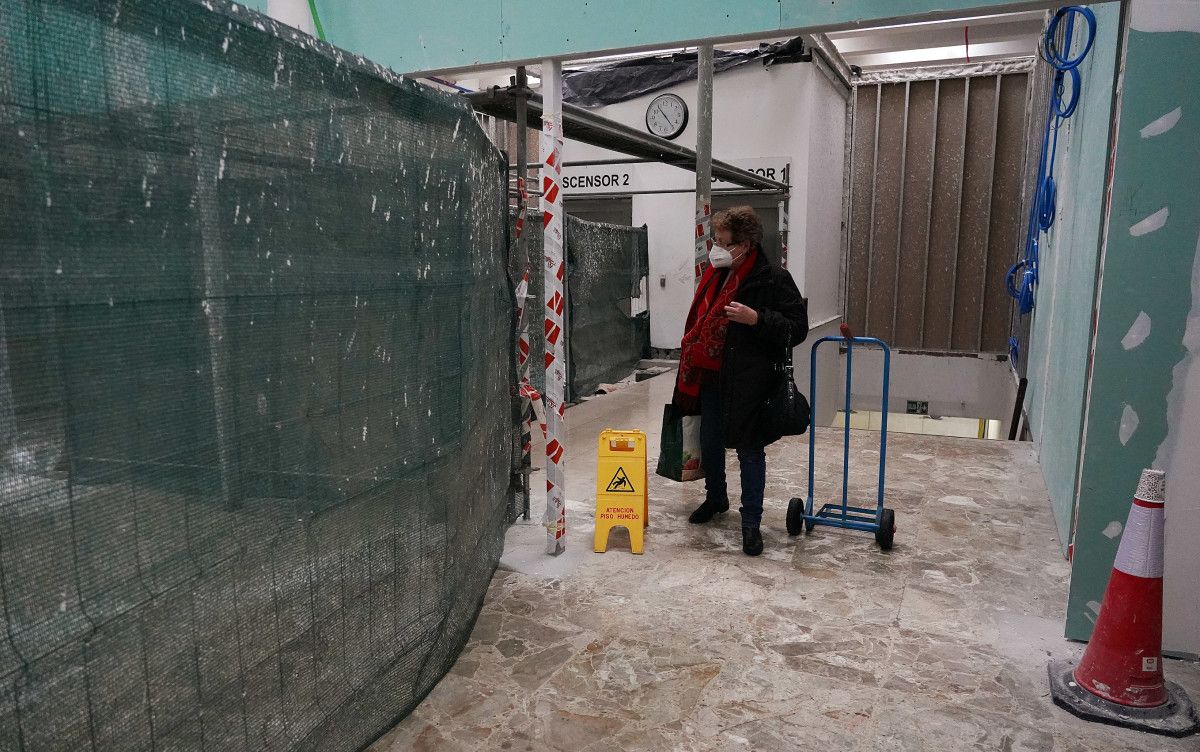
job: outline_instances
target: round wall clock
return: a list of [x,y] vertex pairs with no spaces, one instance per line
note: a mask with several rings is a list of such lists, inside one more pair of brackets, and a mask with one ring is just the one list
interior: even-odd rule
[[685,101],[676,94],[666,93],[654,98],[647,107],[645,118],[647,129],[651,134],[668,139],[673,139],[682,133],[688,123],[688,109]]

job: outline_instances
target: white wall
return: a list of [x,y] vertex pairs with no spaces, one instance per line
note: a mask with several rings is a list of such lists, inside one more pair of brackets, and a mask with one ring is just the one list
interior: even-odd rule
[[[713,156],[727,162],[767,157],[783,157],[791,162],[789,268],[802,292],[810,298],[810,319],[814,325],[839,314],[837,277],[841,264],[841,203],[845,110],[844,101],[830,81],[810,64],[788,64],[765,68],[755,62],[714,76]],[[652,347],[677,349],[693,291],[694,193],[634,195],[632,203],[633,223],[649,227],[649,285]],[[643,130],[646,106],[660,92],[595,110],[600,115]],[[665,90],[679,95],[689,106],[689,124],[675,141],[694,149],[696,84],[688,82]],[[618,158],[622,155],[568,140],[564,146],[564,161]],[[695,183],[690,173],[679,171],[685,185]],[[583,195],[567,188],[565,195]]]
[[[938,416],[995,419],[1003,421],[1006,437],[1016,393],[1016,385],[1007,362],[991,356],[940,356],[893,352],[890,371],[889,412],[905,412],[907,400],[928,401],[930,416]],[[881,410],[883,357],[881,350],[856,348],[853,357],[852,405],[854,409]],[[834,387],[844,396],[844,381]],[[840,377],[845,379],[845,360],[843,356]],[[830,398],[830,393],[826,390],[821,399]]]
[[800,217],[801,224],[795,228],[793,245],[804,257],[806,295],[810,296],[810,318],[814,323],[835,318],[841,321],[842,309],[839,293],[842,264],[841,254],[846,101],[836,87],[822,74],[809,76],[810,93],[806,100],[813,126],[810,130],[806,169],[794,169],[797,176],[808,174],[804,198],[797,196],[796,204],[808,207],[806,213]]
[[1196,583],[1200,581],[1200,556],[1196,544],[1200,536],[1200,465],[1195,460],[1200,440],[1200,239],[1198,237],[1191,280],[1192,297],[1183,340],[1183,354],[1172,370],[1172,387],[1167,396],[1168,433],[1157,452],[1154,467],[1167,472],[1167,493],[1165,539],[1164,604],[1163,647],[1194,655],[1200,653],[1200,604]]
[[844,375],[837,343],[824,343],[818,350],[816,363],[818,391],[821,398],[813,402],[810,395],[811,345],[823,336],[839,336],[840,319],[822,324],[815,324],[809,333],[807,340],[794,350],[794,379],[799,388],[810,400],[813,414],[812,421],[815,426],[830,426],[843,400],[844,390]]

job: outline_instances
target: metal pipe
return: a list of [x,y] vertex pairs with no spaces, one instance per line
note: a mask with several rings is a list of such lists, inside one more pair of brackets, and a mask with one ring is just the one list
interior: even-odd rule
[[852,388],[852,361],[853,337],[848,335],[845,337],[846,347],[846,384],[844,414],[845,415],[844,430],[843,477],[842,501],[841,510],[843,521],[846,517],[848,496],[848,483],[851,418]]
[[1023,377],[1019,379],[1018,388],[1010,421],[1008,440],[1013,441],[1017,440],[1018,436],[1018,428],[1022,414],[1023,406],[1028,384],[1028,379]]
[[[527,210],[527,200],[528,156],[527,114],[528,86],[526,69],[522,66],[516,69],[514,96],[517,119],[515,123],[516,133],[515,155],[517,175],[517,217],[524,217]],[[525,272],[529,271],[531,264],[527,245],[523,240],[523,232],[515,238],[517,255]]]
[[[671,162],[646,158],[642,158],[627,157],[625,158],[618,158],[574,161],[565,161],[562,166],[564,167],[595,166],[651,163],[671,164]],[[509,171],[515,171],[517,168],[517,164],[509,164]],[[531,167],[542,167],[541,163],[535,163],[528,165]]]
[[[528,176],[528,158],[527,115],[528,83],[526,68],[522,66],[516,69],[514,85],[514,99],[517,118],[514,124],[516,131],[515,157],[517,172],[517,216],[523,224],[527,211],[527,192],[524,186]],[[531,510],[529,472],[532,467],[532,459],[529,451],[525,450],[522,454],[522,517],[526,520],[530,520]],[[519,260],[524,274],[528,275],[531,270],[531,261],[523,232],[517,231],[514,240],[514,253]],[[529,335],[528,323],[530,312],[526,301],[520,335],[527,344]],[[528,361],[525,362],[521,378],[527,377]],[[523,441],[523,446],[530,446],[528,442]]]
[[881,523],[884,502],[887,437],[887,428],[889,409],[890,375],[890,358],[891,352],[889,346],[876,338],[875,343],[882,347],[884,354],[883,383],[882,390],[882,412],[880,434],[880,459],[878,481],[876,519],[877,523]]
[[[695,169],[697,156],[694,150],[611,120],[581,107],[564,103],[562,107],[564,136],[570,139],[658,162],[670,163],[685,169]],[[769,179],[719,160],[712,160],[712,177],[749,188],[787,190],[786,183]],[[511,95],[506,90],[495,87],[485,91],[464,95],[477,111],[513,121],[516,114],[506,106]],[[527,116],[533,127],[539,127],[542,113],[542,98],[535,93],[529,97]]]
[[698,48],[697,90],[696,167],[694,255],[694,284],[698,285],[701,274],[707,263],[708,253],[712,246],[710,222],[712,181],[712,127],[713,105],[713,45],[705,44]]
[[[695,188],[685,189],[655,189],[635,190],[624,192],[589,193],[573,194],[568,194],[566,198],[608,198],[627,197],[635,195],[666,194],[695,193]],[[788,195],[786,190],[750,190],[743,188],[736,189],[714,189],[710,191],[711,195],[750,195],[754,196],[767,195]],[[541,192],[533,191],[529,195],[541,195]]]
[[[527,105],[529,93],[526,68],[522,66],[517,68],[514,83],[515,84],[513,93],[516,118],[514,125],[516,129],[515,160],[519,180],[525,180],[528,175],[528,167],[527,122]],[[525,202],[521,200],[518,206],[519,210]],[[523,257],[523,261],[528,260]]]
[[[805,507],[805,514],[811,516],[815,513],[814,504],[815,490],[814,486],[815,476],[814,470],[815,464],[815,426],[810,426],[808,433],[808,494]],[[813,415],[815,420],[815,407],[817,403],[817,352],[819,344],[831,338],[822,338],[813,344],[810,350],[810,375],[809,382],[811,403],[814,407]],[[849,418],[846,414],[845,418],[848,424]]]

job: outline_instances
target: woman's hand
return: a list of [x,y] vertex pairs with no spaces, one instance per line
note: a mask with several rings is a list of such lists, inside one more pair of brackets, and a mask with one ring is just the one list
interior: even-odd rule
[[725,316],[731,320],[740,323],[752,326],[758,324],[758,314],[754,309],[737,302],[733,302],[724,308]]

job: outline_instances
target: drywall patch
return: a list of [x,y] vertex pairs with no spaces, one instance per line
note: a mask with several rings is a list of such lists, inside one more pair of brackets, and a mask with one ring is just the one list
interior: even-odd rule
[[1140,420],[1138,414],[1129,404],[1125,404],[1123,410],[1119,428],[1119,438],[1122,445],[1127,445],[1130,439],[1136,431]]
[[1129,230],[1131,236],[1138,237],[1143,236],[1161,229],[1165,225],[1169,215],[1169,207],[1164,207],[1151,215],[1131,226]]
[[1183,31],[1200,33],[1200,3],[1195,0],[1136,0],[1132,4],[1130,20],[1130,26],[1135,30],[1143,32],[1176,32]]
[[1175,109],[1151,122],[1140,130],[1140,135],[1143,139],[1158,136],[1172,129],[1181,119],[1182,111],[1182,107],[1176,107]]
[[1117,538],[1123,532],[1123,526],[1120,521],[1114,520],[1107,525],[1102,532],[1105,536],[1111,539]]
[[1121,341],[1122,347],[1127,351],[1135,348],[1141,345],[1147,338],[1151,331],[1152,321],[1145,311],[1141,311],[1138,315],[1125,336]]

